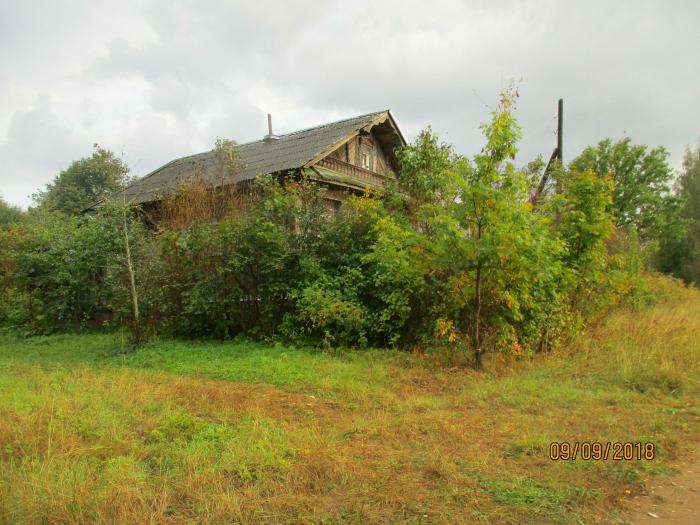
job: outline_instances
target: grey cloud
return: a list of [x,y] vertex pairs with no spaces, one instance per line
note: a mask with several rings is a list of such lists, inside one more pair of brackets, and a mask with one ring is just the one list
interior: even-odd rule
[[5,141],[0,144],[0,159],[2,167],[0,193],[11,202],[24,203],[28,201],[28,196],[45,183],[47,174],[57,174],[57,166],[66,166],[72,160],[89,152],[90,145],[80,143],[74,136],[70,129],[60,123],[53,112],[51,96],[41,95],[31,110],[17,112],[12,118]]
[[[645,1],[568,3],[549,1],[517,1],[352,2],[209,2],[153,0],[120,15],[138,29],[89,37],[100,51],[80,57],[73,47],[71,63],[81,60],[83,76],[67,82],[59,61],[45,83],[60,80],[53,102],[65,121],[80,129],[74,136],[88,142],[99,129],[113,128],[94,138],[125,147],[136,172],[141,174],[179,156],[210,147],[216,135],[248,141],[264,134],[264,112],[273,111],[276,131],[285,132],[324,121],[390,107],[409,137],[428,124],[465,154],[474,153],[481,146],[479,123],[486,119],[499,91],[513,79],[522,79],[518,115],[525,132],[518,161],[525,162],[538,154],[549,155],[554,143],[556,100],[565,98],[565,144],[567,158],[603,137],[629,135],[634,141],[669,147],[674,164],[679,165],[684,145],[693,142],[699,133],[700,111],[696,106],[700,72],[694,65],[700,42],[696,29],[700,6],[695,1],[664,3]],[[137,105],[127,120],[123,114],[131,109],[86,115],[87,108],[109,103],[108,85],[134,90],[119,103]],[[82,13],[75,3],[67,11],[87,26],[107,10],[104,6]],[[67,107],[78,85],[88,103]],[[0,155],[22,156],[11,149],[11,128]],[[0,102],[0,114],[19,111]],[[31,78],[26,88],[39,90],[39,81]],[[20,47],[32,51],[30,39]]]

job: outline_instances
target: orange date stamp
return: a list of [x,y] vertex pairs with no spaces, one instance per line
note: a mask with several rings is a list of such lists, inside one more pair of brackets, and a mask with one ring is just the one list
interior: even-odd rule
[[549,454],[551,460],[575,460],[579,459],[583,460],[604,461],[610,459],[614,461],[621,461],[644,460],[649,461],[654,460],[655,454],[655,444],[650,442],[551,442]]

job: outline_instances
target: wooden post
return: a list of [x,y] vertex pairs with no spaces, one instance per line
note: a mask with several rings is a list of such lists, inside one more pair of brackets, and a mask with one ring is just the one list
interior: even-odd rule
[[553,151],[544,171],[539,183],[530,197],[530,201],[535,207],[539,198],[545,189],[546,184],[548,180],[550,172],[554,163],[558,161],[561,167],[563,164],[563,99],[559,98],[558,103],[557,128],[557,146]]
[[560,98],[558,101],[558,113],[557,136],[557,156],[560,163],[563,164],[563,99]]

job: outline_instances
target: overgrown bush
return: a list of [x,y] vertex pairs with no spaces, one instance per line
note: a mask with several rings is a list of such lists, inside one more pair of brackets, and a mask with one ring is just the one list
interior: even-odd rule
[[129,311],[130,297],[125,274],[123,230],[125,217],[132,249],[139,264],[139,282],[145,284],[148,271],[145,265],[154,258],[145,256],[149,247],[147,233],[134,211],[106,206],[95,216],[70,216],[36,210],[23,224],[0,230],[0,264],[2,271],[0,278],[0,324],[29,334],[95,328],[116,320]]
[[163,202],[160,228],[148,230],[138,218],[138,210],[118,205],[102,206],[95,215],[69,218],[36,213],[32,219],[0,232],[0,323],[34,333],[99,326],[107,322],[139,331],[185,337],[229,338],[241,334],[261,338],[280,337],[323,346],[444,346],[473,357],[477,367],[488,349],[527,354],[555,346],[598,312],[639,288],[642,260],[634,234],[617,231],[611,209],[613,182],[589,170],[578,172],[555,167],[550,191],[534,204],[528,198],[532,191],[532,175],[513,164],[521,132],[513,116],[515,94],[506,91],[484,130],[486,144],[472,160],[459,156],[427,130],[397,154],[402,167],[398,185],[385,194],[350,195],[337,212],[329,211],[324,188],[292,174],[283,180],[262,177],[249,189],[232,196],[193,183]]

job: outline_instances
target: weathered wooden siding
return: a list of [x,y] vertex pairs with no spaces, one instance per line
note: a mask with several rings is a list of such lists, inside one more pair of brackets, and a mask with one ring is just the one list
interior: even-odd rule
[[[370,134],[355,137],[338,148],[329,155],[329,157],[338,159],[352,164],[361,168],[365,168],[385,176],[389,170],[389,163],[386,156],[377,139]],[[362,155],[367,155],[369,163],[368,167],[362,165]]]

